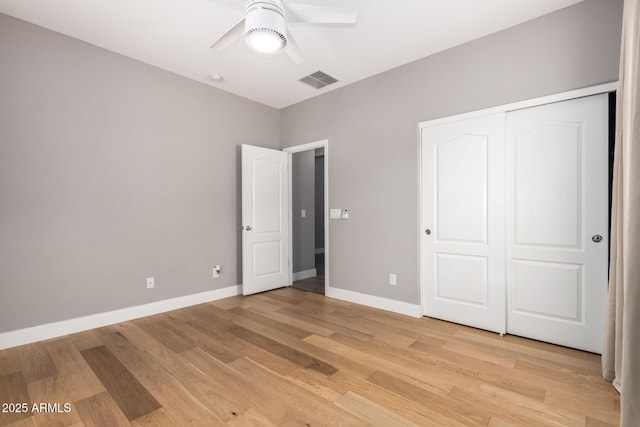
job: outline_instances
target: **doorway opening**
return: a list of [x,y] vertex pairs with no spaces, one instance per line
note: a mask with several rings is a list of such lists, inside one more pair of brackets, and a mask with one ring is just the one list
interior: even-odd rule
[[290,155],[290,192],[291,196],[290,209],[291,244],[290,269],[292,287],[305,291],[312,292],[324,295],[328,281],[327,277],[328,263],[328,216],[327,211],[328,191],[328,150],[327,141],[320,141],[315,143],[306,144],[285,149]]

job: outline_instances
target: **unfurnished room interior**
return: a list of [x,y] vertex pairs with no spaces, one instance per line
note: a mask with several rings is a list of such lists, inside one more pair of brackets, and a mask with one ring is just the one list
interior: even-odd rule
[[640,28],[640,0],[137,0],[0,0],[0,426],[613,426],[640,426]]

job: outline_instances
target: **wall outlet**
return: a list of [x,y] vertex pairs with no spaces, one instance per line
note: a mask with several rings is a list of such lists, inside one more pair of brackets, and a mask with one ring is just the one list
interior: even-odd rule
[[221,267],[220,265],[216,265],[213,267],[212,274],[213,278],[218,278],[220,275],[221,271]]
[[306,218],[306,209],[301,209],[301,218]]
[[155,284],[154,283],[154,277],[148,277],[147,280],[147,289],[151,289],[154,288]]
[[397,282],[397,279],[396,274],[390,273],[389,276],[389,285],[396,286]]

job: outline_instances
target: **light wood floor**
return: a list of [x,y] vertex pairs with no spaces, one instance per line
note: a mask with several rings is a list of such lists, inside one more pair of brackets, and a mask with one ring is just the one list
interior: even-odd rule
[[[319,426],[349,425],[400,426],[408,425],[481,426],[598,426],[619,424],[619,399],[612,386],[600,377],[600,356],[510,336],[506,337],[427,318],[416,319],[343,302],[308,292],[287,288],[248,297],[235,297],[0,352],[0,403],[28,403],[27,413],[0,413],[0,425],[33,426]],[[64,411],[64,403],[70,403],[70,412],[30,412],[34,403],[60,404],[49,408]]]

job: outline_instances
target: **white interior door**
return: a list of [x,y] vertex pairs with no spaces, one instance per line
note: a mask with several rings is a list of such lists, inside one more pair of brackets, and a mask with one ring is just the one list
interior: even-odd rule
[[508,332],[553,343],[600,353],[602,345],[607,283],[608,245],[608,179],[607,94],[602,94],[507,113],[508,179]]
[[505,232],[504,179],[505,175],[504,113],[422,128],[423,212],[423,304],[425,315],[501,333],[505,332]]
[[243,295],[247,295],[289,285],[288,263],[289,257],[289,230],[287,216],[289,204],[288,167],[288,154],[281,151],[246,145],[241,146],[242,181],[242,266],[243,280],[242,289]]

